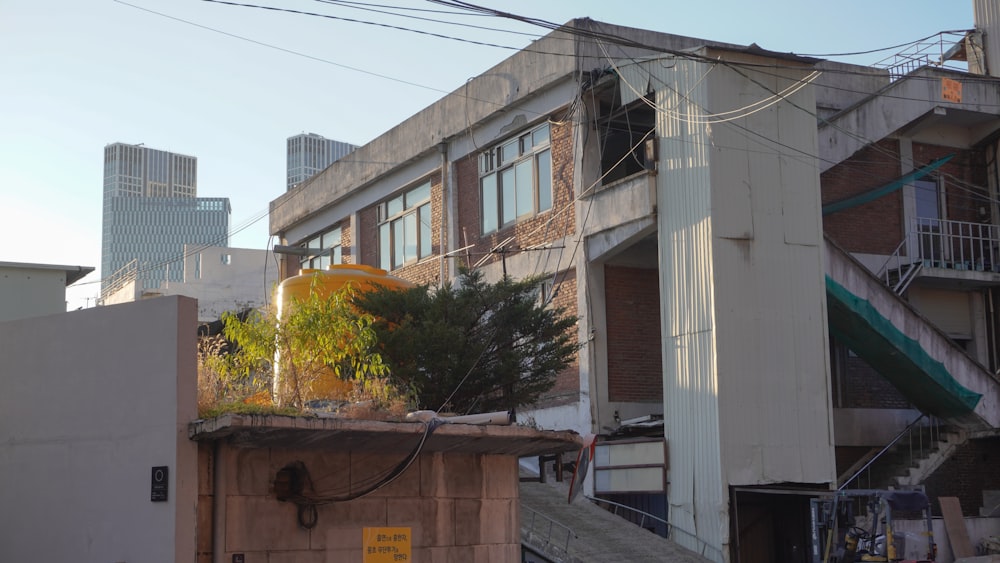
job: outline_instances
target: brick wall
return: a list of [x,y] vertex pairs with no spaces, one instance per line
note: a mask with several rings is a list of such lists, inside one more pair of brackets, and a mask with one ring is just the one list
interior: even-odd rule
[[[851,252],[879,254],[890,254],[903,239],[909,227],[904,225],[903,190],[897,190],[874,201],[824,217],[824,230],[841,246]],[[945,178],[947,210],[946,219],[974,222],[980,221],[979,207],[988,205],[987,195],[969,186],[986,186],[985,156],[982,151],[965,151],[943,146],[913,143],[913,158],[916,166],[921,166],[950,154],[956,154],[949,162],[937,170],[933,175]],[[901,175],[898,141],[887,139],[861,150],[849,159],[831,168],[821,176],[823,206],[875,189],[896,179]]]
[[[430,175],[432,220],[431,228],[432,246],[431,255],[419,261],[405,265],[391,271],[393,275],[410,281],[419,285],[437,285],[440,275],[440,262],[442,212],[442,200],[443,192],[440,171]],[[362,210],[358,213],[358,239],[361,249],[357,262],[368,266],[379,267],[378,241],[378,215],[376,205]],[[418,184],[413,183],[405,187],[412,187]]]
[[353,230],[350,221],[345,220],[341,222],[341,255],[342,263],[347,264],[356,264],[355,260],[352,254],[353,244]]
[[605,266],[605,292],[607,315],[607,338],[608,386],[609,400],[659,403],[663,401],[659,300],[658,270],[652,269]]
[[[514,236],[513,247],[526,247],[552,241],[574,233],[575,227],[575,207],[572,203],[575,197],[573,179],[574,168],[571,124],[551,124],[552,177],[553,201],[552,209],[537,216],[485,236],[481,236],[481,198],[478,168],[478,152],[456,159],[454,164],[456,189],[458,194],[458,246],[474,245],[468,252],[470,262],[475,263],[499,243]],[[485,263],[501,261],[501,256],[497,253]]]
[[[541,396],[537,404],[538,409],[569,404],[579,400],[580,385],[579,380],[579,362],[575,359],[568,367],[558,374],[553,388]],[[575,268],[557,274],[554,286],[556,292],[552,300],[552,306],[564,309],[566,315],[576,318],[579,317],[577,306],[577,285]],[[575,340],[577,328],[574,324],[573,331]]]
[[[898,190],[874,201],[824,217],[823,222],[824,231],[838,244],[850,252],[881,254],[890,254],[904,238],[902,192]],[[821,175],[822,204],[827,205],[866,192],[883,185],[900,176],[898,140],[884,140],[858,152],[849,159],[831,168]]]
[[358,489],[398,464],[403,454],[255,448],[234,448],[223,444],[219,460],[213,460],[210,445],[199,449],[198,563],[212,562],[212,540],[213,462],[220,462],[225,490],[217,491],[225,500],[224,561],[232,561],[232,554],[243,554],[247,563],[306,561],[361,561],[364,527],[407,527],[411,529],[412,563],[428,563],[440,561],[520,561],[520,526],[517,457],[509,455],[482,455],[459,453],[423,454],[398,480],[364,498],[319,506],[316,527],[307,530],[298,525],[295,504],[277,501],[273,489],[275,473],[290,462],[303,461],[316,490],[339,495]]
[[962,507],[963,514],[967,516],[979,516],[979,508],[982,504],[982,490],[1000,490],[1000,438],[993,438],[971,440],[962,446],[946,461],[938,469],[924,484],[932,502],[935,514],[940,515],[940,508],[936,499],[941,496],[952,496],[958,498]]

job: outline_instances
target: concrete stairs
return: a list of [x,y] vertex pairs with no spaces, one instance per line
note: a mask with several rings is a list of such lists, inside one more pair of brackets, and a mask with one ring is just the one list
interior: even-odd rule
[[[907,488],[920,485],[929,477],[969,439],[968,433],[960,428],[944,427],[932,434],[927,427],[914,429],[915,436],[905,437],[876,460],[850,487],[872,489]],[[849,477],[854,472],[847,472],[840,481]],[[921,431],[924,435],[917,435]]]
[[674,542],[646,530],[597,506],[582,496],[578,496],[571,505],[568,501],[568,483],[522,481],[520,487],[522,543],[542,554],[552,563],[606,563],[610,561],[647,562],[703,563],[711,561],[674,543]]
[[871,274],[865,267],[827,238],[824,255],[826,263],[828,316],[831,332],[886,378],[919,410],[944,420],[949,424],[970,431],[983,431],[1000,428],[1000,388],[997,378],[888,287],[884,281]]

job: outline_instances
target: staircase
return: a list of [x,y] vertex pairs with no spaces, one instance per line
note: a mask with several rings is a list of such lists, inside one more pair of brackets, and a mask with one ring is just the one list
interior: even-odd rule
[[[885,281],[874,276],[847,253],[827,238],[825,257],[826,261],[828,318],[831,334],[845,344],[888,380],[920,411],[937,417],[949,425],[969,432],[1000,428],[1000,387],[996,378],[892,290]],[[899,280],[904,279],[909,267],[899,269]]]
[[903,489],[920,485],[942,465],[957,449],[968,441],[969,433],[959,428],[942,425],[935,419],[927,420],[923,417],[903,430],[888,449],[875,448],[838,477],[838,486],[843,488],[882,489]]
[[568,485],[564,483],[522,481],[520,487],[522,545],[534,554],[531,561],[543,561],[547,563],[605,563],[609,561],[653,561],[669,563],[707,563],[711,560],[678,545],[598,506],[581,496],[568,504]]

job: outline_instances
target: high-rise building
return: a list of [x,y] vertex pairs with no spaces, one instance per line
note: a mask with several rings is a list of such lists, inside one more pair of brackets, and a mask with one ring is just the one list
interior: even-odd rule
[[130,144],[115,143],[105,146],[102,242],[102,298],[124,279],[130,279],[142,287],[157,287],[164,281],[181,281],[183,274],[184,245],[228,246],[229,217],[231,210],[228,198],[197,198],[197,158]]
[[355,150],[358,147],[345,142],[328,139],[314,133],[303,134],[287,138],[287,189],[290,190],[296,185],[323,171],[326,167]]

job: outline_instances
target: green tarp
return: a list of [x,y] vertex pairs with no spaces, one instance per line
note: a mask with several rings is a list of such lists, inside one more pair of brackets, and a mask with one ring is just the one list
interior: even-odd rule
[[826,287],[830,331],[833,335],[887,379],[917,408],[923,412],[941,417],[956,416],[972,412],[982,396],[966,388],[954,379],[942,363],[929,355],[919,342],[909,337],[897,328],[867,301],[855,295],[827,275]]

